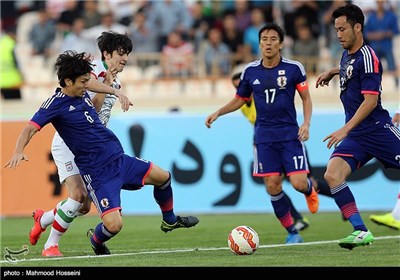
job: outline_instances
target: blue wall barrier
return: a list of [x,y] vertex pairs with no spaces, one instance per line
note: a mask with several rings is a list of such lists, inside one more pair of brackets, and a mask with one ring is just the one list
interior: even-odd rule
[[[151,161],[172,173],[172,185],[174,193],[174,208],[177,213],[220,213],[273,212],[269,198],[262,183],[250,175],[253,158],[252,140],[253,136],[253,126],[238,112],[220,117],[209,130],[204,124],[206,114],[167,113],[163,114],[119,114],[111,118],[109,128],[115,132],[121,141],[127,154],[134,155]],[[360,210],[391,210],[394,206],[400,185],[400,172],[393,169],[385,171],[380,163],[374,160],[353,174],[348,183],[354,194]],[[310,138],[306,143],[315,178],[322,178],[331,152],[322,141],[327,135],[341,127],[344,122],[344,115],[337,113],[319,113],[313,115]],[[156,214],[160,211],[153,197],[152,186],[146,186],[138,191],[122,191],[122,200],[123,214]],[[284,188],[299,211],[308,212],[304,196],[296,190],[285,180]],[[333,199],[320,195],[320,211],[338,211]]]

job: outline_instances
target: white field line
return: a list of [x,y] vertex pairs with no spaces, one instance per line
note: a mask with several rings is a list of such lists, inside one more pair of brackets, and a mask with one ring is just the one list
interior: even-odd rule
[[[15,255],[16,261],[11,263],[16,264],[24,262],[29,262],[56,261],[63,260],[80,259],[103,258],[108,258],[126,256],[141,255],[160,254],[177,253],[181,253],[197,251],[212,251],[229,250],[229,246],[216,248],[217,247],[201,248],[174,249],[164,250],[157,250],[126,253],[114,253],[114,252],[110,255],[100,255],[98,256],[94,255],[76,256],[66,257],[44,258],[18,259],[18,256]],[[260,245],[259,248],[271,248],[291,246],[306,246],[324,244],[337,243],[339,240],[331,240],[327,241],[320,241],[308,242],[293,244],[278,244],[264,245]],[[394,239],[400,239],[400,235],[395,236],[391,236],[375,237],[375,240]],[[0,263],[9,263],[11,262],[5,260],[1,260]]]

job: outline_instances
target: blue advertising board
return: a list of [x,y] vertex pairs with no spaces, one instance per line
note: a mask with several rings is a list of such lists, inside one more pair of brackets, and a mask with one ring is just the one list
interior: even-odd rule
[[[162,168],[171,172],[174,198],[174,208],[177,213],[234,213],[257,212],[274,212],[262,181],[252,177],[253,146],[252,148],[253,126],[238,112],[219,117],[210,129],[204,125],[206,114],[167,113],[163,114],[119,114],[111,118],[109,128],[115,132],[121,141],[127,154],[134,155],[153,162]],[[348,184],[353,192],[360,210],[391,210],[395,204],[400,185],[400,171],[391,169],[385,170],[379,162],[373,160],[364,167],[354,173],[349,179]],[[327,135],[343,126],[344,118],[341,113],[314,113],[310,130],[310,138],[306,143],[315,178],[322,178],[331,152],[322,141]],[[122,206],[124,214],[157,214],[160,210],[153,197],[153,186],[146,186],[138,191],[121,191]],[[286,180],[283,187],[299,211],[308,212],[304,195],[296,191]],[[338,211],[333,199],[320,195],[320,211]]]

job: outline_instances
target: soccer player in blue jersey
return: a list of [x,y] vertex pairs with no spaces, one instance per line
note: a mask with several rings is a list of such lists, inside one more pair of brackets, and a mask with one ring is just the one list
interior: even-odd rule
[[327,148],[334,148],[328,163],[327,169],[324,176],[330,187],[336,203],[342,213],[352,225],[354,231],[348,236],[339,240],[339,246],[349,249],[359,246],[369,245],[374,242],[374,237],[364,224],[356,204],[355,199],[346,181],[353,171],[363,166],[374,157],[378,160],[387,168],[400,169],[400,130],[392,123],[391,118],[387,110],[383,108],[381,103],[382,85],[382,64],[372,48],[364,43],[363,37],[364,15],[361,9],[353,4],[337,8],[332,14],[334,21],[334,26],[340,43],[344,50],[340,62],[340,67],[336,67],[319,75],[316,82],[316,87],[328,85],[331,79],[339,74],[340,79],[340,97],[345,113],[345,125],[327,136],[323,141],[327,141]]
[[[299,212],[296,208],[288,195],[283,191],[284,195],[287,199],[290,206],[291,215],[294,220],[295,228],[299,231],[303,230],[309,227],[310,221]],[[256,110],[253,99],[254,98],[250,98],[240,109],[245,117],[249,120],[250,123],[254,126],[256,118]],[[318,190],[318,194],[323,194],[327,193],[330,198],[331,196],[330,188],[324,180],[319,180],[315,179],[312,175],[312,167],[308,161],[308,165],[311,172],[307,175],[313,181],[313,187]],[[231,79],[233,86],[237,89],[239,85],[242,72],[239,72],[232,75]],[[307,161],[308,159],[308,153],[307,155]]]
[[[33,214],[34,224],[29,233],[30,244],[35,245],[46,228],[51,225],[51,230],[43,249],[42,256],[49,257],[58,257],[62,256],[58,245],[62,235],[66,232],[76,216],[84,215],[90,211],[90,200],[88,196],[78,168],[75,163],[74,156],[58,133],[56,132],[53,138],[51,150],[54,161],[57,167],[60,183],[68,188],[68,199],[59,202],[55,208],[45,212],[41,209],[36,209]],[[121,88],[121,84],[118,78],[117,74],[123,71],[133,47],[131,39],[125,34],[119,34],[112,31],[104,31],[97,39],[98,47],[101,54],[101,60],[95,60],[92,62],[93,66],[91,73],[91,78],[88,83],[87,88],[101,120],[104,125],[108,123],[113,105],[114,105],[117,97],[112,94],[95,94],[99,87],[106,88],[102,90],[110,93],[117,91]]]
[[[300,243],[304,241],[295,227],[290,211],[290,205],[282,189],[283,174],[287,176],[294,188],[305,195],[308,207],[311,213],[317,213],[319,205],[318,195],[312,186],[312,182],[307,176],[309,170],[303,141],[309,139],[309,129],[312,110],[312,102],[309,93],[305,69],[301,63],[282,57],[280,52],[283,47],[284,35],[283,29],[275,23],[268,23],[259,30],[259,45],[262,54],[262,58],[247,64],[243,72],[235,97],[229,102],[206,118],[205,125],[209,128],[218,117],[234,111],[242,107],[253,95],[256,112],[254,142],[255,146],[254,157],[253,176],[262,177],[265,183],[276,216],[288,233],[285,243]],[[301,126],[298,125],[294,99],[297,90],[302,100],[304,120]]]
[[102,123],[87,91],[87,86],[90,79],[93,65],[87,54],[68,51],[59,55],[56,62],[57,75],[61,88],[57,88],[53,96],[44,102],[21,133],[17,141],[13,157],[6,163],[5,167],[14,168],[27,158],[23,151],[34,135],[47,124],[52,124],[75,156],[75,162],[79,169],[89,195],[97,210],[102,220],[89,235],[92,249],[98,255],[111,254],[105,243],[119,233],[122,228],[121,206],[120,193],[122,188],[128,190],[136,190],[146,185],[154,185],[154,196],[161,210],[163,219],[161,225],[161,230],[167,232],[179,228],[187,228],[195,226],[199,221],[195,216],[182,217],[175,215],[173,207],[173,196],[170,172],[164,170],[150,161],[143,159],[126,155],[120,142],[114,133]]

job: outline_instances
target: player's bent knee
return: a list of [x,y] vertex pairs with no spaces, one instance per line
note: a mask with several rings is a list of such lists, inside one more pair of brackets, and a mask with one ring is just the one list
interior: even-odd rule
[[291,180],[291,183],[294,188],[298,191],[303,192],[307,190],[308,188],[308,182],[303,180]]
[[329,170],[327,170],[324,174],[324,178],[327,183],[331,186],[333,185],[337,185],[341,183],[342,181],[343,180],[339,179],[339,175],[335,172],[333,172]]
[[91,206],[90,208],[90,204],[87,205],[83,204],[79,210],[78,209],[77,216],[81,216],[85,215],[90,212]]
[[108,231],[114,234],[117,234],[122,228],[123,224],[121,215],[119,211],[111,211],[103,216],[102,218],[104,226],[106,227]]
[[121,223],[117,222],[113,223],[104,223],[104,225],[107,229],[110,232],[114,234],[115,234],[119,233],[122,229],[123,225],[121,221]]

